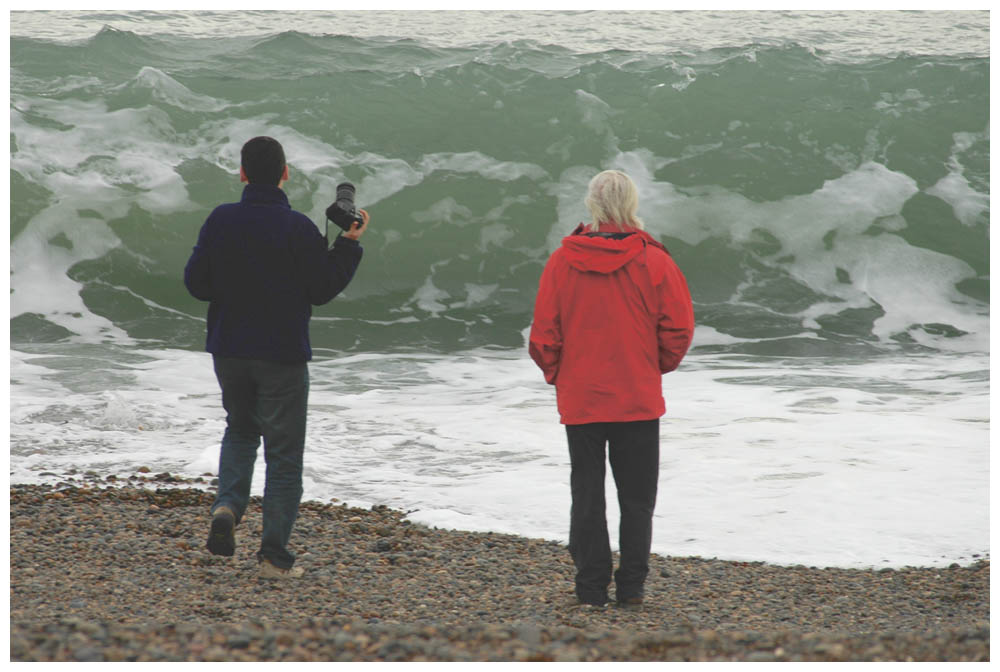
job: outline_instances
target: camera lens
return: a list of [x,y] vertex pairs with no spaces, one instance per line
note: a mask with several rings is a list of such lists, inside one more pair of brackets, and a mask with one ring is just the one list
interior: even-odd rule
[[352,183],[346,182],[339,184],[336,188],[336,201],[344,201],[353,206],[355,193],[356,191],[355,187]]

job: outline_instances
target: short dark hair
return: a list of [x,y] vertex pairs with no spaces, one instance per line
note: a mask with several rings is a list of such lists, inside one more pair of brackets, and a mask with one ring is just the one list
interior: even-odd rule
[[241,151],[241,165],[249,183],[259,183],[277,186],[280,182],[286,165],[285,155],[281,144],[275,139],[265,136],[258,136],[246,142]]

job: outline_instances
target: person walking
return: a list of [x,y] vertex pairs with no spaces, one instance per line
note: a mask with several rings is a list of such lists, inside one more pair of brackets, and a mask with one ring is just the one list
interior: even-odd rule
[[312,357],[308,328],[313,306],[328,303],[350,283],[364,253],[358,241],[369,223],[366,212],[329,246],[313,222],[305,215],[292,209],[282,187],[290,177],[283,149],[278,140],[263,136],[250,139],[241,149],[240,180],[246,184],[239,202],[220,205],[206,219],[183,275],[186,288],[196,298],[208,302],[206,350],[211,353],[226,415],[226,427],[220,447],[218,491],[212,507],[207,549],[215,555],[232,556],[235,552],[235,528],[245,515],[258,448],[263,437],[266,471],[262,513],[262,538],[257,557],[263,578],[298,578],[304,573],[287,547],[302,497],[302,474],[309,380],[307,363]]
[[635,609],[642,603],[648,570],[659,469],[659,418],[666,412],[660,376],[676,369],[690,346],[695,322],[687,282],[666,249],[649,235],[637,215],[639,193],[633,181],[623,172],[608,170],[592,178],[585,201],[593,222],[579,225],[550,257],[541,276],[529,338],[529,354],[544,374],[546,382],[555,386],[559,419],[566,427],[571,466],[571,504],[569,550],[576,568],[575,591],[579,604],[603,607],[607,602],[613,567],[605,510],[605,448],[610,462],[621,512],[619,535],[620,563],[614,574],[617,604]]

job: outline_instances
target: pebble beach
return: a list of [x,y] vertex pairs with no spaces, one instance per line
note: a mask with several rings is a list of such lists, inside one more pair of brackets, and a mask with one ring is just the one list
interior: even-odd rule
[[213,557],[204,547],[212,498],[211,478],[187,480],[167,474],[138,473],[130,477],[69,474],[54,485],[10,485],[10,656],[12,661],[950,661],[989,661],[989,558],[943,568],[837,569],[653,555],[642,608],[581,609],[573,596],[573,565],[564,544],[509,535],[442,530],[411,523],[405,513],[380,506],[365,510],[338,503],[303,502],[290,545],[306,577],[288,581],[258,579],[255,555],[260,535],[260,501],[256,497],[236,533],[237,551],[233,558]]

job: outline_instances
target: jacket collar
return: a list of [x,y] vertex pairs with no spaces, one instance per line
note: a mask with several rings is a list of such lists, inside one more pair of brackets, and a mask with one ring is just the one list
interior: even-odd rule
[[241,202],[283,206],[290,208],[290,205],[286,195],[283,190],[276,186],[272,185],[250,183],[245,186],[242,195]]
[[[647,245],[651,245],[661,249],[669,254],[667,248],[644,230],[630,228],[623,232],[616,227],[605,225],[601,225],[598,230],[598,234],[612,234],[606,239],[615,240],[620,240],[630,236],[635,235]],[[582,236],[595,235],[587,231],[587,225],[580,223],[572,233],[571,236],[584,235]],[[606,238],[605,236],[597,235],[596,237]],[[624,234],[622,237],[618,234]]]

